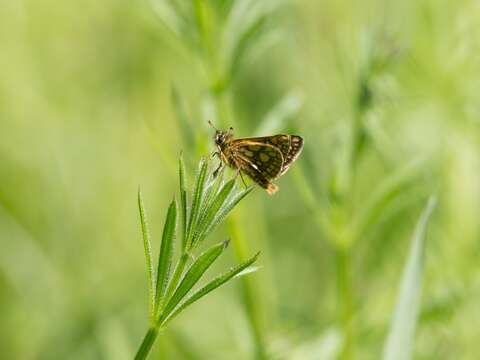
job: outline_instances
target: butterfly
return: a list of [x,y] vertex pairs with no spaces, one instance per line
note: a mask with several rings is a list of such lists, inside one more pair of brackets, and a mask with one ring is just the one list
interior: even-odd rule
[[304,142],[303,138],[297,135],[292,135],[282,134],[262,137],[242,138],[235,139],[233,136],[233,127],[226,131],[215,129],[214,141],[218,150],[213,154],[220,157],[221,162],[214,175],[226,164],[237,171],[243,179],[242,173],[246,174],[257,184],[264,189],[271,195],[278,190],[278,186],[271,181],[277,179],[285,173],[300,154],[303,148]]

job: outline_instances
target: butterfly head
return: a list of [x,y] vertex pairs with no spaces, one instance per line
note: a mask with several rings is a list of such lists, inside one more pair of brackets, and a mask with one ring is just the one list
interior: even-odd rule
[[[223,145],[231,139],[233,138],[233,128],[231,128],[227,131],[225,131],[219,130],[214,127],[215,131],[214,138],[213,136],[214,141],[217,146],[221,146]],[[210,121],[209,123],[213,128],[213,125]]]
[[232,135],[229,130],[228,132],[226,131],[216,130],[214,137],[215,144],[219,146],[221,146],[227,142],[228,140],[232,138]]

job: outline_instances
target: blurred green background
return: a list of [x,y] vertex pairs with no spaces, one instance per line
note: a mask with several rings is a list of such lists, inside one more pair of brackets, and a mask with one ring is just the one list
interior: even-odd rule
[[151,359],[381,359],[414,229],[429,194],[438,198],[427,239],[421,301],[413,351],[414,359],[477,359],[480,348],[479,268],[480,144],[480,7],[477,1],[424,0],[420,1],[209,0],[93,1],[16,0],[0,2],[0,358],[5,359],[132,359],[147,327],[147,284],[136,198],[137,188],[142,186],[157,251],[165,214],[176,187],[178,154],[183,151],[191,175],[200,156],[214,151],[208,119],[221,128],[233,126],[238,137],[288,132],[305,136],[305,152],[278,184],[281,190],[271,198],[258,188],[234,210],[234,218],[208,239],[208,245],[233,235],[233,246],[214,271],[226,269],[243,257],[262,250],[258,272],[222,288],[188,309],[161,334]]

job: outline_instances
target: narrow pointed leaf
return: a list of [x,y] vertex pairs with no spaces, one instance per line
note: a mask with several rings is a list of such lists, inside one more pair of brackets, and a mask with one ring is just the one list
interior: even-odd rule
[[[206,211],[215,197],[218,191],[219,185],[219,180],[217,179],[213,179],[213,175],[208,176],[208,177],[204,192],[200,211],[199,212],[199,216],[197,220],[196,228],[198,228],[198,225],[201,223]],[[196,234],[192,234],[193,236]]]
[[159,257],[157,275],[157,285],[156,308],[162,300],[165,294],[169,278],[170,270],[172,262],[174,236],[175,238],[177,212],[176,203],[174,199],[170,205],[168,210],[164,227],[160,252]]
[[217,212],[214,218],[204,230],[202,236],[204,238],[210,234],[215,228],[218,224],[222,222],[233,208],[246,196],[253,190],[253,186],[250,186],[245,189],[239,192],[234,194],[227,202],[224,202],[220,209]]
[[191,244],[191,240],[193,231],[197,222],[198,217],[201,206],[203,196],[207,177],[208,163],[203,157],[199,165],[199,170],[196,179],[194,190],[192,196],[192,201],[187,232],[187,239],[186,248],[189,249]]
[[162,313],[163,320],[178,304],[187,294],[191,289],[200,279],[205,272],[225,249],[227,243],[225,242],[213,246],[198,257],[189,268],[170,300],[168,302]]
[[185,300],[182,304],[178,306],[166,320],[162,325],[171,320],[175,317],[190,305],[199,300],[209,293],[227,282],[233,278],[237,276],[242,276],[251,273],[246,271],[257,259],[260,253],[258,253],[249,259],[234,267],[210,281],[210,282],[195,292]]
[[187,203],[186,176],[185,167],[183,158],[183,154],[181,154],[179,160],[179,169],[180,203],[181,228],[182,232],[182,249],[185,249],[187,238],[188,209]]
[[426,232],[430,217],[437,201],[432,196],[429,201],[420,218],[413,236],[410,252],[404,269],[397,301],[389,333],[388,333],[384,349],[383,360],[408,360],[412,358],[415,331],[420,304],[421,289],[424,265]]
[[149,307],[150,319],[153,320],[154,318],[154,309],[155,305],[156,289],[154,276],[154,272],[152,260],[152,254],[150,236],[148,225],[146,212],[144,206],[142,194],[139,188],[138,193],[138,205],[140,217],[144,248],[148,279],[149,299]]
[[198,227],[198,231],[194,234],[194,238],[192,240],[192,246],[194,246],[205,238],[205,231],[212,223],[222,207],[228,199],[234,188],[235,183],[235,179],[231,179],[231,180],[224,184],[224,185],[204,212],[199,222]]

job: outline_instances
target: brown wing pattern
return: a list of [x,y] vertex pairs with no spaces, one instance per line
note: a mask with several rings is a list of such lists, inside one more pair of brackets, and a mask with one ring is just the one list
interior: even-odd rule
[[272,136],[260,137],[237,139],[233,140],[232,144],[245,142],[258,143],[268,144],[280,150],[283,156],[283,162],[281,171],[277,175],[276,177],[283,175],[289,168],[292,163],[297,159],[301,152],[303,148],[303,138],[299,136],[295,135],[280,134]]
[[239,165],[239,169],[246,174],[257,184],[261,187],[265,189],[270,195],[274,193],[278,190],[278,187],[272,183],[269,179],[267,179],[264,173],[260,170],[256,168],[246,159],[241,156],[237,157],[237,164]]
[[302,137],[294,135],[290,135],[290,147],[287,156],[285,156],[285,158],[280,175],[280,176],[284,174],[289,168],[292,163],[297,159],[301,152],[303,148],[303,144],[304,142]]
[[246,162],[250,166],[257,170],[268,180],[274,179],[278,177],[283,167],[284,158],[280,150],[274,146],[268,144],[249,141],[243,141],[232,146],[232,154],[234,158],[240,158]]

